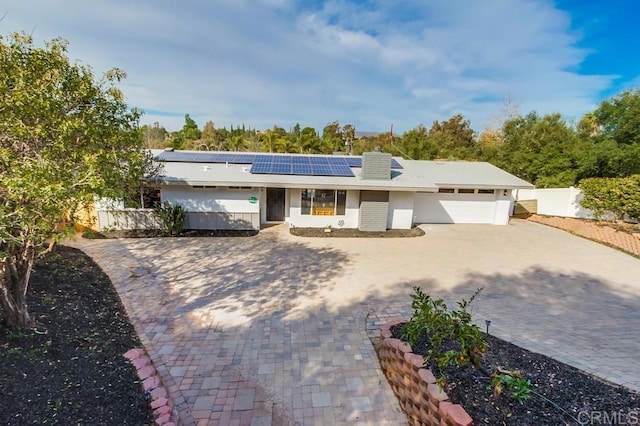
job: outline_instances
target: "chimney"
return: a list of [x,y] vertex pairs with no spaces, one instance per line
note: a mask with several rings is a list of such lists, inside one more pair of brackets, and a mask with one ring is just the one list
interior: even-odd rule
[[391,180],[391,166],[392,154],[380,152],[379,148],[373,152],[365,152],[362,156],[362,179],[369,180]]

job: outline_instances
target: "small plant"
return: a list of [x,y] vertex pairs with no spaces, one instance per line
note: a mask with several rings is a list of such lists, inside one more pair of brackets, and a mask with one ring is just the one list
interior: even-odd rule
[[158,206],[153,210],[166,231],[172,236],[180,234],[184,228],[184,223],[186,216],[186,212],[180,204],[173,205],[166,201]]
[[495,397],[499,396],[503,391],[505,389],[509,391],[511,395],[522,405],[530,396],[530,381],[522,376],[519,370],[511,371],[506,371],[499,368],[493,373],[491,380],[491,384],[493,391]]
[[11,348],[6,351],[6,354],[9,355],[13,355],[22,353],[22,348],[18,347],[14,348]]
[[[424,360],[435,362],[442,372],[450,365],[461,367],[472,363],[478,368],[482,367],[479,354],[486,351],[486,345],[479,327],[472,323],[472,317],[467,309],[482,289],[478,289],[469,300],[458,301],[459,310],[449,310],[447,306],[442,299],[434,299],[415,286],[412,305],[414,312],[411,319],[404,328],[402,337],[413,346],[423,333],[430,337],[430,347]],[[447,350],[443,350],[446,345]]]
[[443,299],[434,299],[415,286],[412,303],[413,315],[403,328],[402,339],[414,346],[423,335],[427,335],[430,340],[430,345],[425,356],[425,362],[435,363],[440,373],[437,382],[443,388],[446,382],[445,372],[447,368],[454,366],[460,368],[471,365],[484,375],[490,378],[495,396],[500,395],[503,389],[508,389],[512,396],[522,403],[529,397],[530,387],[530,382],[521,376],[520,371],[509,371],[497,367],[493,373],[488,371],[483,365],[482,354],[486,352],[487,345],[478,326],[472,322],[472,316],[468,309],[483,288],[479,288],[469,299],[457,302],[458,310],[449,310]]
[[82,237],[86,239],[96,239],[96,235],[94,231],[90,229],[87,229],[82,233]]
[[60,409],[61,405],[62,404],[60,399],[56,399],[55,401],[48,401],[46,406],[46,410],[49,411],[57,411]]

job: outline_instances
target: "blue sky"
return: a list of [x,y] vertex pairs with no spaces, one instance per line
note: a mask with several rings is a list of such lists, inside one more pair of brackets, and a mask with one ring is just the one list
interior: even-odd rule
[[121,86],[130,104],[146,111],[141,123],[159,122],[170,130],[180,129],[188,112],[201,128],[210,119],[219,127],[241,124],[262,129],[278,125],[288,129],[298,122],[320,130],[329,122],[353,123],[361,131],[387,131],[393,123],[395,132],[403,132],[423,123],[429,127],[434,120],[445,120],[455,114],[462,113],[476,131],[499,122],[506,98],[523,113],[535,110],[540,113],[559,112],[569,119],[576,119],[619,91],[640,86],[639,30],[635,21],[640,14],[640,2],[633,0],[487,0],[402,0],[325,1],[267,0],[135,0],[26,0],[18,1],[0,0],[0,15],[7,12],[0,24],[0,34],[24,30],[41,42],[60,36],[70,40],[70,56],[92,66],[97,75],[114,66],[126,70],[128,77]]

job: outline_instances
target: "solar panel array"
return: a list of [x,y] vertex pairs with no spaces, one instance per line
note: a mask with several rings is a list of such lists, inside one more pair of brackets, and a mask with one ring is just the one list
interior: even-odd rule
[[[172,162],[217,163],[242,164],[252,164],[250,172],[256,174],[304,175],[311,176],[354,176],[352,168],[362,168],[362,159],[357,157],[286,155],[243,153],[186,152],[164,151],[156,156],[162,160]],[[391,169],[401,169],[402,167],[396,160],[392,158]]]
[[317,157],[292,155],[290,156],[270,156],[265,159],[256,159],[250,169],[250,173],[261,174],[300,175],[319,176],[354,176],[353,172],[345,160],[339,157]]

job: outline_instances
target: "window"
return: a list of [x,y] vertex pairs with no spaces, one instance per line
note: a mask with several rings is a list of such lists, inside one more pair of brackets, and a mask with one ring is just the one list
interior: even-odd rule
[[454,193],[454,188],[440,188],[438,192],[441,193]]
[[347,191],[345,190],[338,190],[337,192],[336,211],[336,215],[345,215],[346,207],[346,195]]
[[494,194],[494,190],[492,189],[479,189],[478,192],[478,194]]
[[311,210],[313,194],[313,190],[302,189],[301,210],[301,214],[303,215],[307,215],[311,214]]
[[471,194],[475,193],[475,191],[474,189],[466,188],[460,188],[459,190],[458,188],[458,193],[461,194]]
[[301,190],[301,215],[308,215],[331,216],[338,215],[345,215],[346,209],[346,190],[306,189]]

